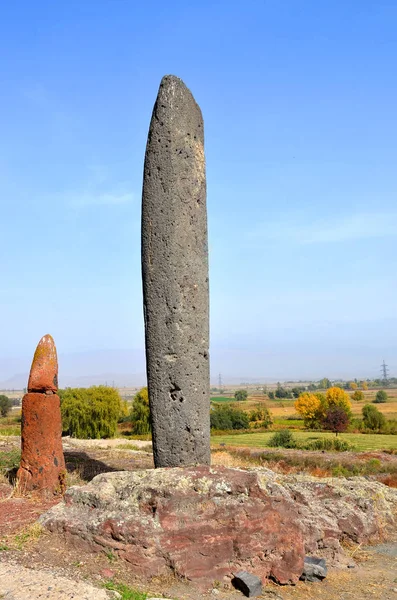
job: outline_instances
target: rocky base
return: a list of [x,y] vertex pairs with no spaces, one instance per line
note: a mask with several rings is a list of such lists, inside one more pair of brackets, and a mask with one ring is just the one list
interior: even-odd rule
[[333,565],[344,558],[341,541],[363,542],[381,535],[385,527],[395,525],[397,502],[397,491],[380,484],[362,479],[320,479],[303,476],[280,476],[266,469],[244,470],[223,468],[196,467],[107,473],[96,477],[87,486],[70,488],[65,494],[64,501],[51,509],[39,519],[48,529],[65,535],[80,549],[91,551],[110,550],[129,563],[137,575],[146,579],[172,571],[178,576],[193,581],[202,589],[212,588],[215,581],[228,582],[237,571],[244,570],[255,574],[263,580],[271,578],[282,584],[296,583],[302,574],[305,554],[314,554],[326,557]]

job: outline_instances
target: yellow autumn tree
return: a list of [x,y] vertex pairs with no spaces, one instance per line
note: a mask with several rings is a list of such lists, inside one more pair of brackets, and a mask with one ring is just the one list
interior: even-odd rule
[[358,387],[357,383],[353,382],[349,382],[349,388],[352,390],[356,390]]
[[295,410],[302,416],[304,420],[305,426],[309,427],[314,425],[318,422],[319,413],[321,409],[321,402],[320,398],[316,395],[308,392],[303,392],[299,397],[294,404]]
[[349,416],[351,413],[351,402],[349,394],[340,387],[332,387],[327,390],[326,395],[326,400],[328,408],[338,407],[343,409]]
[[364,391],[368,390],[368,385],[366,381],[365,380],[362,384],[362,390],[366,390]]

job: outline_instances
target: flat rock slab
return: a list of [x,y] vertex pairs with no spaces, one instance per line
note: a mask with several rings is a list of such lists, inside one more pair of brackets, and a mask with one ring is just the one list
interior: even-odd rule
[[130,563],[133,572],[146,579],[171,572],[196,584],[201,589],[212,589],[214,581],[230,581],[236,571],[256,568],[255,572],[262,580],[271,577],[283,584],[298,582],[303,569],[304,549],[303,538],[298,515],[292,499],[279,494],[275,497],[270,496],[258,473],[236,469],[212,468],[203,466],[130,472],[117,472],[98,475],[87,486],[70,488],[65,495],[64,502],[54,507],[39,519],[49,530],[68,536],[77,548],[91,552],[109,550]]
[[19,565],[6,564],[0,563],[0,599],[5,600],[98,600],[108,600],[115,596],[103,589],[99,589],[88,583],[71,579],[42,570],[38,571],[32,570]]
[[155,575],[173,573],[196,583],[200,589],[212,589],[215,580],[227,585],[237,571],[244,570],[255,573],[263,582],[270,577],[281,583],[296,583],[303,571],[305,553],[325,558],[329,566],[346,567],[352,561],[344,552],[341,541],[360,543],[382,536],[396,527],[397,491],[382,484],[362,478],[341,479],[329,478],[322,479],[301,475],[281,475],[264,468],[251,470],[201,467],[179,468],[107,473],[96,477],[86,486],[69,488],[62,502],[43,515],[40,520],[44,526],[69,538],[77,549],[89,551],[111,551],[129,563],[134,574],[146,580]]

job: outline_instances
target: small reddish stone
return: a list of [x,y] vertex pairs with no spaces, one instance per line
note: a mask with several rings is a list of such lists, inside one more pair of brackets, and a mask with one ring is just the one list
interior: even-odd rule
[[36,350],[31,369],[28,386],[28,393],[23,397],[22,405],[21,444],[22,450],[20,467],[17,474],[18,489],[22,493],[33,493],[46,497],[63,493],[65,488],[65,481],[66,471],[62,443],[62,425],[60,405],[60,397],[56,394],[57,388],[57,357],[55,345],[51,336],[47,335],[41,339]]
[[56,393],[58,389],[58,365],[56,348],[52,336],[47,334],[43,336],[38,345],[35,352],[31,368],[28,384],[28,392],[44,392],[48,391]]

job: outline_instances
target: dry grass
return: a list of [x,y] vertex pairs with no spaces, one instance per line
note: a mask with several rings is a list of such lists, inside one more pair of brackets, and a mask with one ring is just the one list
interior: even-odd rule
[[37,522],[27,525],[27,526],[12,537],[7,540],[7,543],[10,549],[22,550],[38,540],[45,532],[45,530],[42,525]]

